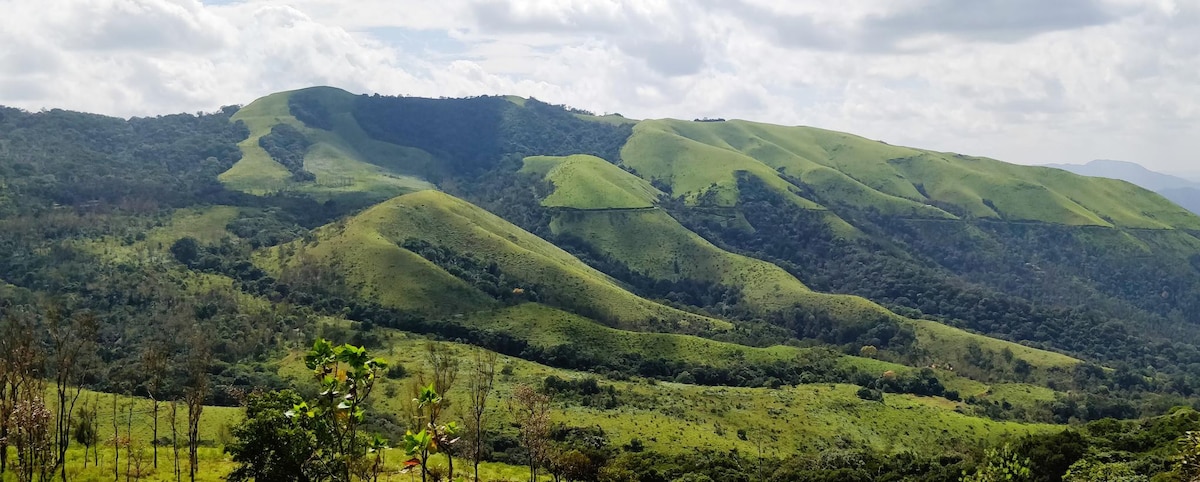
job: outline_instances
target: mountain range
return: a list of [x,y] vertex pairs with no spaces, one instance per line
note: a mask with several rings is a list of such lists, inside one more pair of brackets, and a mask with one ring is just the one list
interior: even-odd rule
[[[556,398],[563,422],[598,427],[606,443],[684,457],[697,450],[816,454],[822,451],[857,449],[932,457],[956,478],[971,446],[1062,432],[1070,423],[1176,415],[1170,407],[1200,403],[1200,218],[1179,198],[1195,184],[1112,162],[1050,167],[1020,166],[989,158],[891,145],[843,132],[736,120],[635,120],[505,95],[444,99],[354,94],[328,86],[274,94],[209,114],[122,119],[58,110],[33,113],[0,107],[0,248],[0,307],[13,314],[49,303],[101,319],[102,361],[88,388],[147,396],[146,346],[187,359],[184,333],[201,328],[214,352],[212,404],[237,405],[235,392],[295,387],[299,348],[316,335],[368,346],[419,372],[414,339],[426,337],[500,353],[516,368],[502,383],[556,386],[552,379],[593,380],[630,394],[606,406]],[[381,381],[389,395],[371,409],[380,430],[403,430],[403,377]],[[1126,450],[1131,466],[1150,471],[1172,438]],[[156,396],[178,396],[180,384],[166,384]],[[495,462],[506,462],[505,442],[497,438]],[[1096,436],[1096,448],[1117,439]]]
[[1200,183],[1183,177],[1152,171],[1138,164],[1126,161],[1096,160],[1085,164],[1050,164],[1045,166],[1065,170],[1082,175],[1124,180],[1157,193],[1194,213],[1200,213]]

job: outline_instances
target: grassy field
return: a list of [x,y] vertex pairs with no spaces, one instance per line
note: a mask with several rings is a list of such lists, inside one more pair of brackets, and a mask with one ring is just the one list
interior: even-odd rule
[[[624,403],[615,409],[593,408],[559,402],[554,406],[553,420],[571,426],[602,428],[613,444],[622,445],[637,438],[650,450],[668,453],[686,453],[697,449],[736,450],[751,454],[775,455],[864,446],[890,452],[911,451],[931,454],[969,448],[985,440],[994,441],[1034,432],[1058,430],[1056,426],[998,422],[957,413],[958,404],[942,398],[888,395],[883,403],[863,401],[856,396],[857,386],[834,384],[813,384],[779,389],[708,387],[641,380],[621,381],[602,379],[600,383],[614,385]],[[411,375],[403,380],[383,379],[375,408],[405,417],[411,386],[425,368],[423,338],[391,331],[385,348],[376,351],[392,363],[403,365]],[[510,430],[505,401],[518,384],[538,385],[550,374],[567,380],[595,375],[555,369],[514,358],[501,357],[501,363],[511,375],[498,375],[497,392],[488,415],[492,429]],[[301,381],[308,375],[295,354],[281,371]],[[448,395],[453,404],[466,396],[461,384]],[[465,362],[473,347],[455,345]],[[750,435],[746,441],[737,436],[739,429]]]
[[[174,481],[175,458],[172,446],[171,411],[169,402],[159,402],[158,438],[160,442],[156,469],[152,442],[154,433],[153,402],[148,399],[84,391],[76,406],[77,411],[96,407],[100,446],[98,450],[88,450],[86,456],[84,447],[74,443],[68,451],[67,473],[70,480],[87,481],[112,480],[115,466],[119,479],[124,480],[128,472],[131,480]],[[244,413],[240,407],[205,406],[200,421],[199,467],[196,480],[206,482],[223,481],[235,465],[230,456],[224,452],[224,446],[233,440],[231,429],[242,420]],[[480,472],[484,481],[527,480],[527,468],[495,463],[483,463]],[[179,464],[183,480],[188,480],[188,457],[186,444],[187,408],[180,402],[176,409],[175,423],[180,454]],[[391,449],[385,455],[385,469],[379,480],[410,481],[409,475],[400,473],[405,456],[401,450]],[[129,446],[121,445],[114,460],[114,432],[121,439],[129,439]],[[303,376],[301,365],[294,363],[287,371],[296,376]],[[53,388],[48,390],[47,400],[53,411]],[[16,481],[14,474],[9,473],[0,480]],[[15,454],[10,454],[10,463],[15,463]],[[442,463],[442,458],[436,457],[434,463]],[[116,433],[113,426],[114,417],[117,424]]]
[[672,185],[675,195],[686,194],[693,198],[711,189],[719,190],[721,203],[734,203],[737,189],[731,183],[733,171],[742,170],[755,174],[774,187],[783,183],[776,171],[798,178],[823,198],[862,208],[872,207],[886,214],[912,217],[953,218],[952,214],[930,205],[934,202],[948,204],[975,217],[1065,224],[1157,229],[1200,227],[1200,219],[1160,197],[1122,181],[1078,176],[1061,170],[1013,165],[995,160],[893,146],[844,133],[806,127],[787,127],[741,121],[701,123],[671,120],[640,122],[621,154],[626,164],[648,177],[662,179]]

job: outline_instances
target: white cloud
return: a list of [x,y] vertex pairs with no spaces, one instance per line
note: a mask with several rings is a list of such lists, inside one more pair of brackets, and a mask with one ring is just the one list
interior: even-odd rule
[[[270,92],[319,84],[339,86],[355,92],[439,96],[509,93],[634,117],[726,117],[833,128],[898,143],[998,157],[1015,162],[1084,161],[1093,158],[1126,158],[1161,168],[1184,168],[1200,146],[1200,75],[1200,4],[1179,0],[1072,0],[1051,5],[1030,0],[973,2],[971,8],[946,0],[867,0],[779,2],[760,0],[447,0],[436,2],[380,0],[245,0],[206,5],[194,0],[0,0],[0,103],[27,108],[62,107],[120,115],[141,115],[212,109],[224,104],[245,103]],[[930,8],[947,15],[930,17]]]

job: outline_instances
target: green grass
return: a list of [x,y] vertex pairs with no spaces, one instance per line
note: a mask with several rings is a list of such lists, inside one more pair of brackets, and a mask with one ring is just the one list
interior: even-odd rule
[[922,343],[929,348],[940,347],[939,352],[953,352],[958,351],[965,352],[969,343],[978,343],[982,349],[1000,352],[1007,348],[1013,351],[1015,358],[1023,359],[1033,365],[1048,368],[1069,369],[1080,363],[1078,359],[1062,354],[1034,348],[976,334],[968,333],[958,329],[927,320],[916,320],[915,324],[921,328],[918,332]]
[[684,194],[692,198],[717,188],[721,204],[736,202],[736,186],[731,184],[732,171],[741,170],[757,175],[773,187],[783,184],[776,171],[801,179],[823,199],[898,216],[950,219],[956,217],[931,205],[935,200],[975,217],[1064,224],[1156,229],[1200,227],[1200,219],[1157,195],[1121,181],[1080,176],[1056,169],[1020,166],[989,159],[894,146],[848,134],[807,127],[787,127],[741,121],[703,123],[669,120],[640,122],[621,154],[625,163],[646,177],[663,179],[672,185],[675,195]]
[[[888,452],[912,451],[933,454],[1036,432],[1060,430],[1057,426],[991,421],[954,411],[961,405],[941,398],[887,395],[884,403],[862,401],[856,396],[857,386],[837,384],[812,384],[780,389],[709,387],[641,380],[623,381],[601,379],[616,388],[627,404],[610,410],[555,403],[552,420],[571,426],[601,427],[614,445],[621,445],[638,438],[650,450],[674,454],[691,452],[697,449],[736,450],[755,455],[760,441],[765,455],[784,456],[798,452],[809,453],[847,447],[869,447]],[[404,419],[411,386],[425,366],[422,338],[388,330],[386,347],[375,351],[394,364],[401,364],[413,375],[403,380],[382,379],[374,406]],[[511,430],[505,401],[518,384],[540,385],[545,377],[553,375],[570,380],[593,375],[551,368],[522,360],[501,356],[501,365],[509,367],[512,375],[498,375],[497,389],[488,413],[491,430]],[[298,379],[308,376],[295,355],[283,370]],[[461,402],[466,396],[461,382],[447,395],[453,405]],[[466,365],[467,353],[478,348],[456,345]],[[749,441],[737,438],[739,428],[751,435]]]
[[[342,90],[317,86],[303,91],[318,98],[331,113],[333,130],[311,129],[291,115],[288,98],[297,91],[277,93],[257,100],[238,111],[231,120],[245,122],[250,131],[250,137],[239,144],[244,158],[218,178],[229,188],[255,194],[263,194],[285,190],[308,193],[318,200],[353,200],[360,203],[378,201],[408,192],[432,188],[421,177],[436,166],[436,158],[419,149],[398,146],[370,139],[349,113],[355,96]],[[299,183],[292,180],[287,169],[273,160],[258,144],[259,138],[269,133],[276,124],[289,124],[304,133],[313,144],[305,155],[304,168],[316,176],[316,182]]]
[[270,132],[270,127],[278,123],[285,122],[300,124],[291,116],[287,101],[289,93],[285,92],[268,95],[242,108],[232,117],[233,121],[241,121],[245,123],[250,132],[250,136],[238,145],[244,155],[235,165],[217,178],[231,189],[256,194],[265,194],[279,189],[287,184],[291,174],[285,167],[272,159],[268,153],[259,146],[259,139]]
[[762,312],[778,310],[812,298],[814,294],[797,279],[779,267],[763,261],[727,252],[713,245],[681,225],[660,208],[636,211],[560,212],[554,215],[550,228],[557,235],[569,235],[582,239],[599,252],[624,263],[632,269],[652,278],[667,280],[703,280],[741,289],[746,305]]
[[[792,346],[750,347],[685,335],[631,332],[601,326],[583,317],[538,304],[527,303],[521,305],[474,313],[464,317],[463,322],[475,327],[508,333],[546,351],[565,345],[613,357],[642,355],[663,358],[670,361],[721,368],[744,361],[756,364],[791,361],[809,350]],[[841,356],[836,361],[840,367],[878,375],[891,371],[901,374],[913,372],[916,368],[876,359],[853,356]],[[935,373],[946,387],[966,395],[983,395],[995,386],[1017,386],[1013,384],[988,385],[941,368]],[[1021,388],[1031,387],[1053,398],[1053,391],[1028,384],[1019,384]],[[1013,398],[1012,403],[1029,401]],[[995,349],[998,345],[984,345],[989,349]]]
[[[121,436],[128,436],[147,445],[153,438],[153,401],[146,398],[117,395],[116,399],[117,405],[117,420]],[[203,442],[210,445],[223,443],[228,437],[228,429],[242,420],[244,414],[240,408],[230,407],[206,406],[202,412],[200,435]],[[101,440],[111,441],[113,434],[113,394],[85,391],[81,395],[76,405],[78,411],[84,406],[96,406]],[[170,409],[169,402],[159,402],[159,423],[158,434],[159,438],[170,437]],[[177,404],[177,427],[180,437],[186,438],[187,422],[187,407],[182,401]],[[53,388],[48,388],[47,403],[53,411],[56,402],[53,398]],[[132,412],[131,422],[128,422],[131,408]],[[127,430],[127,422],[132,431]]]
[[344,226],[329,226],[318,232],[318,242],[308,247],[299,241],[272,249],[255,258],[256,264],[277,275],[283,265],[311,260],[337,266],[359,291],[361,297],[375,300],[387,306],[420,313],[430,316],[444,316],[487,308],[495,303],[491,298],[416,254],[402,248],[397,244],[398,240],[384,236],[373,225],[352,220]]
[[647,182],[598,157],[583,155],[565,157],[530,157],[525,159],[522,172],[536,174],[551,182],[555,188],[552,194],[542,201],[543,206],[586,210],[648,208],[652,207],[662,193]]
[[[981,335],[975,334],[927,320],[911,320],[916,328],[918,346],[928,353],[926,362],[943,366],[948,363],[959,370],[959,374],[985,382],[994,381],[998,373],[1012,372],[1012,363],[1016,360],[1024,360],[1034,368],[1029,377],[1030,382],[1045,383],[1049,380],[1069,377],[1072,369],[1082,361],[1066,355],[1030,347]],[[999,366],[989,370],[982,370],[968,365],[968,348],[971,344],[977,346]],[[1012,361],[1006,360],[1004,354],[1006,349],[1012,353]]]
[[1054,402],[1057,392],[1045,387],[1030,384],[1008,383],[991,385],[988,390],[980,395],[988,400],[1007,401],[1012,404],[1028,406],[1034,404],[1044,402]]
[[[154,438],[153,403],[150,399],[117,395],[115,399],[119,437],[129,439],[134,455],[132,459],[125,447],[121,446],[116,467],[121,478],[125,478],[127,463],[132,461],[129,472],[132,476],[151,481],[174,481],[174,458],[171,443],[171,411],[169,402],[159,402],[158,438],[168,442],[158,448],[158,469],[154,468],[153,448],[151,442]],[[84,467],[84,447],[73,443],[68,452],[67,472],[71,480],[88,481],[112,480],[114,464],[113,394],[84,391],[76,405],[77,413],[87,407],[98,406],[99,445],[98,458],[88,450],[87,467]],[[200,421],[200,435],[199,468],[196,480],[207,482],[223,481],[235,465],[223,447],[233,439],[231,429],[244,418],[244,410],[239,407],[205,406]],[[528,469],[496,463],[483,463],[480,472],[482,480],[521,480]],[[180,448],[180,464],[184,480],[188,477],[186,437],[187,425],[187,407],[181,402],[177,405],[175,422]],[[406,458],[402,451],[394,449],[385,454],[385,469],[379,480],[407,481],[409,476],[400,474],[401,464]],[[304,377],[303,365],[292,359],[292,365],[283,371],[294,377]],[[49,388],[47,396],[48,408],[54,409],[53,389]],[[432,464],[444,466],[444,459],[436,456]],[[1,480],[16,480],[11,473]],[[16,454],[10,453],[10,463],[14,463]],[[460,459],[458,467],[461,471],[465,465]]]
[[787,183],[781,179],[772,168],[742,153],[691,139],[672,132],[666,125],[677,121],[643,121],[634,126],[633,134],[621,151],[623,164],[636,170],[641,177],[650,180],[659,180],[672,187],[671,195],[675,197],[683,196],[688,202],[697,203],[704,196],[709,196],[711,205],[732,206],[737,202],[737,173],[744,172],[757,177],[804,209],[822,209],[812,201],[791,194]]
[[575,114],[577,118],[594,122],[597,122],[620,126],[621,125],[630,125],[637,124],[639,120],[627,118],[618,114],[597,115]]
[[232,236],[225,227],[238,216],[241,210],[233,206],[212,206],[206,208],[184,209],[178,210],[173,213],[170,223],[166,226],[154,229],[148,232],[143,245],[160,249],[168,248],[176,241],[184,237],[193,237],[203,244],[210,244],[219,242],[223,237]]
[[165,224],[146,231],[144,237],[129,244],[125,240],[114,237],[80,240],[76,242],[85,251],[114,262],[135,262],[152,261],[163,262],[173,259],[169,253],[170,246],[176,241],[184,237],[192,237],[205,244],[216,243],[226,237],[234,237],[225,227],[242,212],[242,208],[221,205],[198,208],[189,208],[174,210]]
[[534,303],[525,304],[474,313],[466,316],[463,322],[472,326],[500,331],[513,335],[543,349],[549,349],[561,345],[576,345],[606,356],[639,355],[717,367],[727,366],[736,360],[745,360],[751,362],[769,362],[792,359],[802,353],[803,349],[783,346],[764,348],[754,348],[685,335],[625,331],[603,326],[583,317],[550,307]]
[[[352,283],[363,287],[364,294],[375,297],[387,305],[434,314],[447,315],[491,306],[492,302],[449,274],[399,246],[407,239],[416,238],[466,254],[473,254],[496,263],[505,274],[536,288],[541,296],[624,328],[639,329],[660,325],[683,331],[695,331],[728,328],[730,323],[681,311],[637,297],[610,278],[557,247],[480,208],[438,191],[423,191],[401,196],[375,206],[341,224],[325,227],[318,232],[316,245],[305,249],[306,254],[327,262],[340,259]],[[284,259],[300,259],[299,249],[293,244],[283,248],[275,248],[257,258],[260,265],[277,271],[280,250],[292,250],[294,255]]]

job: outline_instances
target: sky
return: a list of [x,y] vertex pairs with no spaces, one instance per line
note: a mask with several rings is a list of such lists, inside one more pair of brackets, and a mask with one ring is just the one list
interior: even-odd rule
[[1121,159],[1172,172],[1200,171],[1200,70],[1200,0],[709,0],[0,0],[0,104],[32,110],[63,108],[127,117],[214,110],[222,105],[245,104],[272,92],[326,84],[359,93],[437,97],[513,94],[631,118],[735,118],[789,125],[807,125],[849,132],[889,143],[992,157],[1021,164],[1080,163],[1095,159]]

